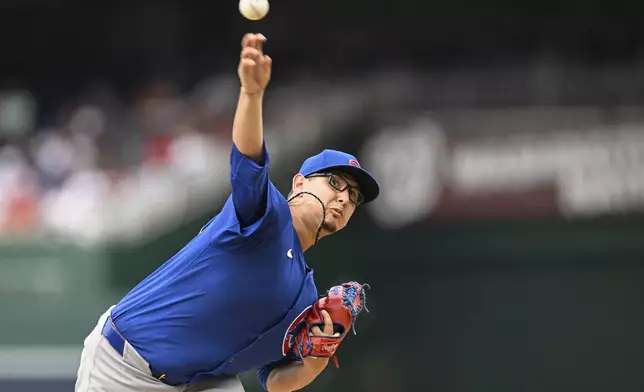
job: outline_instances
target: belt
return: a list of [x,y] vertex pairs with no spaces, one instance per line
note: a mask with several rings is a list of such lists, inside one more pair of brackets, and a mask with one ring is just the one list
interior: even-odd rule
[[121,356],[124,356],[124,352],[126,340],[118,331],[113,323],[112,318],[108,316],[108,318],[102,329],[102,334],[115,351]]
[[[102,334],[106,339],[112,348],[122,357],[124,356],[124,352],[125,348],[126,340],[120,333],[115,326],[111,317],[108,318],[102,329]],[[180,385],[180,383],[176,383],[169,381],[164,373],[155,372],[150,366],[150,371],[153,377],[164,383],[168,385],[175,386]]]

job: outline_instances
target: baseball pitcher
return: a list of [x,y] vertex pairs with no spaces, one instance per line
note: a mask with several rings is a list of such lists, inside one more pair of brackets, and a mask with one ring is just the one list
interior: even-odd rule
[[344,228],[359,205],[375,200],[380,189],[375,179],[362,168],[354,156],[334,150],[326,150],[306,160],[292,180],[292,188],[287,199],[273,186],[268,173],[270,159],[263,139],[262,106],[264,92],[270,80],[272,60],[262,52],[266,38],[260,34],[246,34],[243,39],[238,71],[241,87],[233,127],[233,144],[230,158],[232,191],[221,211],[205,225],[196,237],[101,316],[95,328],[85,340],[76,382],[76,392],[244,391],[237,374],[256,368],[259,382],[269,392],[295,391],[311,383],[325,368],[365,304],[364,287],[354,281],[332,287],[320,298],[313,279],[313,272],[302,254],[322,239]]

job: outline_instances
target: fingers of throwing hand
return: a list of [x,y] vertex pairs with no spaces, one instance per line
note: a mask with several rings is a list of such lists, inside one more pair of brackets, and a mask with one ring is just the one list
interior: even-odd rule
[[243,87],[248,92],[256,93],[265,89],[270,79],[272,60],[262,52],[263,44],[267,39],[261,34],[246,34],[242,40],[242,49],[240,55],[240,61],[238,69],[238,73]]
[[249,33],[244,35],[242,39],[242,49],[250,47],[257,49],[261,51],[263,47],[264,42],[266,41],[266,37],[262,34],[255,34]]
[[249,47],[242,49],[241,55],[240,55],[242,59],[250,59],[256,62],[257,63],[259,63],[262,57],[262,53],[258,50],[254,48],[250,47]]
[[266,37],[264,35],[260,34],[256,34],[256,36],[255,47],[261,52],[263,52],[263,46],[266,41]]

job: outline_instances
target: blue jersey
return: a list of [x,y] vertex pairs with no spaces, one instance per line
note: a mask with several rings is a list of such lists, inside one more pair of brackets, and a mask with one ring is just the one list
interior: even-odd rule
[[312,271],[305,262],[287,201],[271,182],[268,173],[269,157],[264,146],[263,158],[259,164],[243,156],[233,144],[231,156],[232,193],[219,214],[213,218],[191,242],[128,293],[111,312],[116,327],[129,342],[149,363],[156,372],[166,374],[168,380],[179,383],[195,383],[213,376],[231,376],[257,367],[260,383],[264,386],[270,370],[281,363],[293,360],[289,334],[303,317],[305,310],[318,299]]

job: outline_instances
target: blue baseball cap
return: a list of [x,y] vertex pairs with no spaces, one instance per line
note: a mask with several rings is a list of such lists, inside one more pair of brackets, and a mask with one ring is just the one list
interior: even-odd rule
[[309,158],[304,161],[299,171],[300,174],[306,177],[312,174],[323,172],[328,170],[337,169],[341,170],[351,175],[356,179],[364,198],[363,204],[369,203],[377,198],[380,190],[377,182],[373,176],[362,167],[355,156],[337,150],[325,149],[320,153]]

